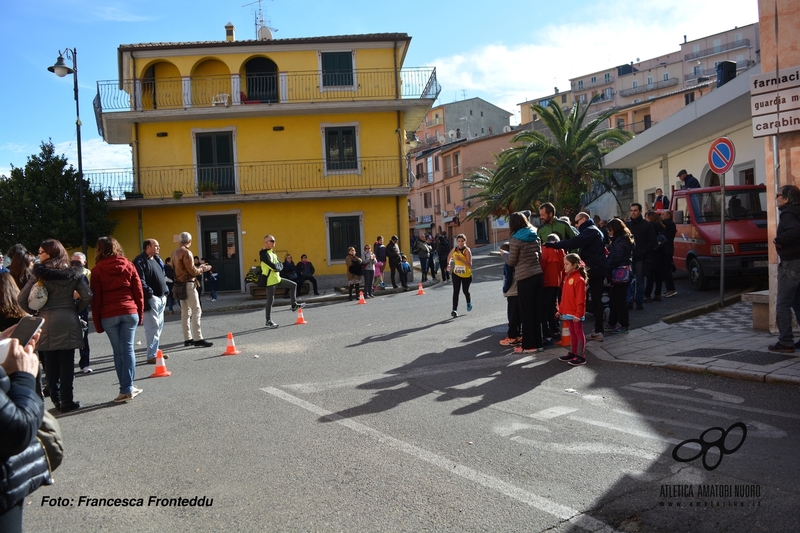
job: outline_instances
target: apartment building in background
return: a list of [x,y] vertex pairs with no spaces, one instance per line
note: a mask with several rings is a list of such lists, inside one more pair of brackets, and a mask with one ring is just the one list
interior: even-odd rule
[[244,272],[257,264],[265,233],[277,236],[277,253],[307,254],[320,274],[344,274],[344,259],[349,245],[361,249],[377,235],[408,234],[408,193],[407,152],[411,146],[406,133],[417,129],[440,92],[434,68],[408,69],[402,68],[412,38],[405,33],[394,33],[274,39],[266,28],[259,30],[259,40],[236,40],[233,25],[227,25],[225,40],[131,44],[118,47],[119,80],[99,81],[95,109],[99,131],[107,143],[133,146],[133,169],[115,172],[85,172],[92,184],[110,192],[112,216],[121,221],[114,235],[130,254],[139,249],[143,238],[156,237],[167,254],[182,231],[194,234],[194,253],[207,258],[219,274],[220,290],[244,290]]

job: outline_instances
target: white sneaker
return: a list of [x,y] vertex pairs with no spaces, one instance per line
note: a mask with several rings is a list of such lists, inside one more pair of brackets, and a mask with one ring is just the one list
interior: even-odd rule
[[143,389],[138,388],[134,386],[132,389],[131,397],[134,398],[138,395],[143,392]]
[[668,298],[675,296],[677,294],[677,290],[673,290],[665,293],[664,296]]
[[87,366],[82,369],[82,373],[87,374],[93,373],[93,370],[89,367]]

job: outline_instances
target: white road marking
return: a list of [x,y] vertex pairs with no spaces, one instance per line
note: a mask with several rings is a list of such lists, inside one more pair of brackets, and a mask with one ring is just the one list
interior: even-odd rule
[[577,443],[565,444],[539,441],[520,436],[513,436],[510,440],[523,444],[529,445],[539,449],[560,453],[576,455],[590,455],[597,454],[624,455],[638,457],[653,462],[665,462],[666,460],[662,454],[650,452],[640,449],[617,444],[591,443]]
[[548,433],[552,433],[550,429],[544,426],[517,422],[513,421],[507,424],[495,427],[493,432],[501,436],[507,437],[519,431],[526,430],[532,430],[543,431]]
[[[574,416],[569,416],[568,419],[611,430],[651,440],[659,441],[677,445],[684,441],[666,437],[659,434],[635,429],[622,427],[600,421]],[[693,443],[684,444],[684,446],[691,449],[700,449],[700,445]],[[712,448],[708,453],[718,453],[717,448]]]
[[692,389],[696,392],[699,392],[704,394],[708,394],[714,400],[732,403],[741,404],[746,400],[742,397],[728,394],[710,390],[702,389],[696,388],[698,389]]
[[[786,432],[774,426],[764,423],[752,420],[744,420],[743,422],[748,426],[748,437],[765,438],[783,438],[787,436]],[[725,414],[718,411],[681,406],[681,410],[703,414],[729,420],[735,420],[739,421],[741,417],[734,415]],[[645,399],[644,403],[666,407],[675,408],[674,404],[669,404]],[[756,427],[756,431],[752,431],[752,427]],[[637,413],[634,414],[638,417],[642,416]],[[705,427],[702,429],[709,429]]]
[[[695,388],[694,391],[711,396],[711,399],[725,402],[738,404],[746,401],[742,397],[705,389]],[[675,385],[655,382],[637,382],[630,385],[634,387],[648,389],[662,388],[682,390],[688,390],[692,388],[688,386]]]
[[[763,409],[738,405],[733,405],[728,402],[722,402],[697,398],[688,397],[684,394],[674,394],[629,386],[621,386],[622,389],[641,393],[662,396],[687,401],[697,402],[702,404],[719,406],[735,410],[771,415],[800,420],[800,415],[795,414]],[[681,406],[672,405],[673,408],[678,408]]]
[[[381,385],[427,376],[450,373],[458,371],[467,371],[498,367],[507,367],[525,360],[526,362],[531,360],[530,356],[520,357],[516,355],[506,355],[508,356],[485,358],[462,362],[418,368],[392,375],[382,374],[363,375],[345,379],[323,382],[314,382],[285,385],[285,387],[300,393],[309,394],[342,388],[353,388],[367,384],[376,388]],[[545,360],[538,364],[544,364],[549,362]]]
[[599,531],[606,533],[616,533],[612,527],[599,520],[581,512],[515,486],[494,476],[488,475],[466,466],[455,463],[451,460],[378,431],[361,423],[348,419],[273,387],[261,388],[268,394],[335,422],[360,434],[376,440],[379,444],[387,446],[428,463],[446,472],[452,473],[488,489],[496,491],[536,509],[571,523],[592,532]]
[[530,417],[540,420],[547,420],[568,414],[573,412],[578,411],[578,409],[564,406],[556,406],[549,408],[545,409],[538,412],[530,415]]

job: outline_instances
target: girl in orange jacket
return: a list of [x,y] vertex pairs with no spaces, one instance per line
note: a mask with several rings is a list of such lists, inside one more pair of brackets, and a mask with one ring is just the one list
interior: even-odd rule
[[558,307],[559,314],[564,320],[568,320],[568,325],[572,350],[565,355],[558,358],[560,360],[566,362],[575,367],[586,364],[585,353],[586,340],[583,329],[583,322],[586,309],[586,286],[587,274],[579,255],[572,253],[565,256],[564,265],[565,275],[562,287],[561,300]]

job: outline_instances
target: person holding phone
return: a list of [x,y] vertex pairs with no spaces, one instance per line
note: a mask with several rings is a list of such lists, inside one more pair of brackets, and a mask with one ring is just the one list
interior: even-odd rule
[[[38,316],[45,319],[38,345],[39,356],[43,359],[51,401],[62,413],[81,408],[80,402],[74,401],[73,387],[75,350],[83,347],[83,331],[78,314],[89,305],[92,299],[92,292],[84,281],[83,268],[71,266],[69,256],[61,243],[54,239],[47,239],[40,244],[38,251],[40,262],[33,267],[33,276],[19,294],[18,302],[26,312],[33,314],[34,310],[29,307],[28,300],[34,285],[41,282],[47,290],[47,301],[38,312]],[[77,292],[78,298],[73,297]]]
[[[38,337],[36,333],[25,345],[13,337],[8,345],[8,353],[0,353],[0,429],[0,456],[2,463],[0,484],[5,488],[0,503],[0,531],[9,532],[22,531],[23,499],[44,484],[49,485],[53,483],[44,449],[36,438],[37,430],[41,426],[44,414],[44,403],[36,392],[35,377],[39,368],[39,361],[34,351]],[[0,334],[0,339],[5,339],[17,332],[15,325]]]

